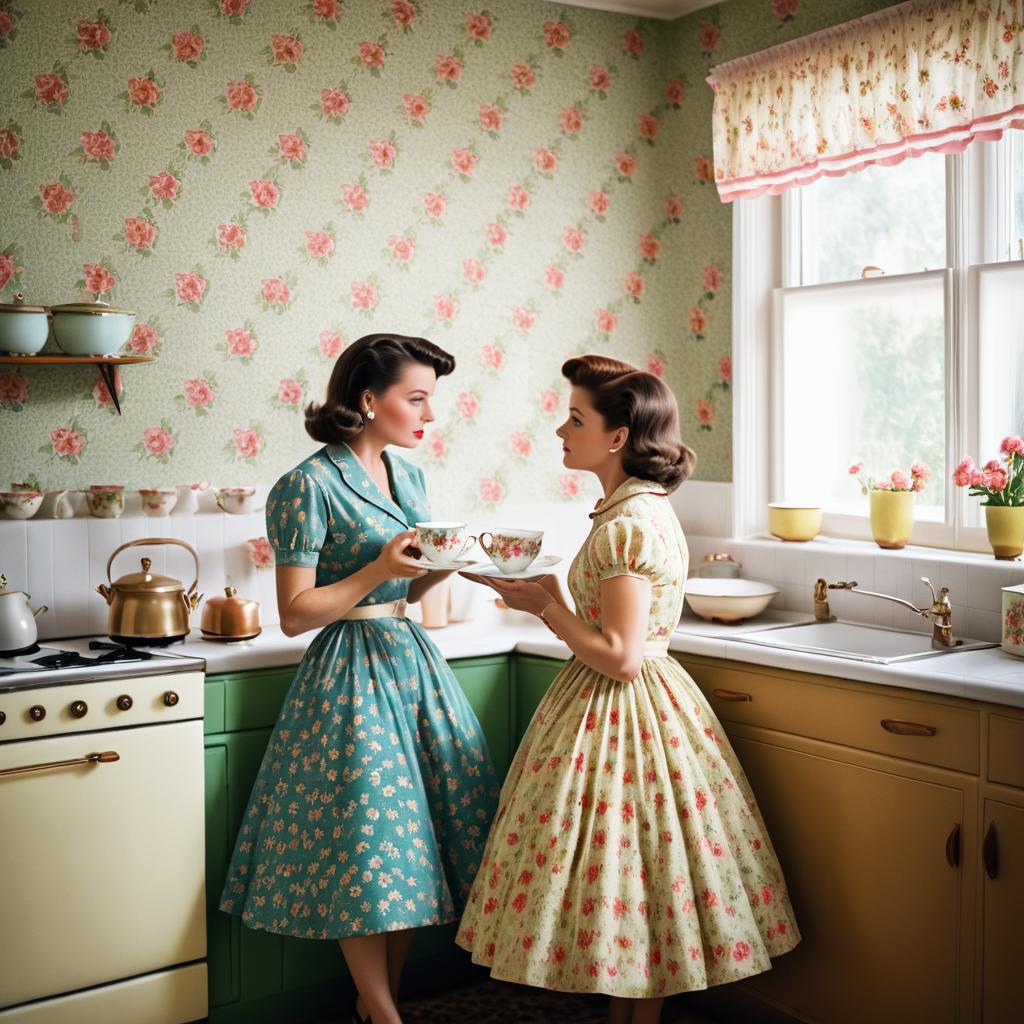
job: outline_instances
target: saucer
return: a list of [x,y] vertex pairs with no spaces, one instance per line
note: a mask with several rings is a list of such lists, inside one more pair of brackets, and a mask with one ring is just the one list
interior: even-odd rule
[[458,571],[466,569],[474,564],[473,559],[463,559],[447,564],[440,564],[432,561],[425,556],[421,556],[418,561],[421,566],[429,571]]
[[526,580],[545,575],[551,575],[546,570],[562,561],[561,556],[540,556],[526,569],[519,572],[510,573],[502,572],[492,563],[478,563],[466,571],[478,575],[510,580]]

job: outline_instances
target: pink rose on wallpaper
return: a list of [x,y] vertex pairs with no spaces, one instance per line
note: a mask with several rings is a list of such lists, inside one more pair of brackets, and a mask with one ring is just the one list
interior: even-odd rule
[[313,13],[315,17],[323,18],[328,20],[337,21],[339,20],[343,12],[340,0],[313,0]]
[[477,417],[480,406],[479,400],[476,394],[470,391],[459,392],[456,402],[456,410],[463,419],[469,420],[473,420]]
[[0,405],[21,405],[25,403],[30,389],[29,380],[19,372],[2,372],[0,376]]
[[716,266],[712,265],[704,266],[703,275],[703,284],[705,291],[714,292],[718,290],[722,284],[722,273]]
[[501,109],[496,105],[488,103],[482,103],[479,108],[478,120],[481,127],[484,131],[493,132],[500,132],[503,121],[503,117]]
[[279,381],[277,396],[280,403],[284,405],[299,405],[303,401],[304,395],[304,391],[302,386],[298,381],[293,378],[285,378]]
[[86,446],[85,438],[79,431],[69,427],[58,427],[49,432],[53,451],[58,457],[77,459],[83,454]]
[[139,217],[132,217],[124,219],[124,236],[127,244],[140,249],[147,249],[152,245],[157,233],[156,225],[145,218]]
[[720,39],[721,34],[718,26],[710,22],[702,23],[698,31],[698,39],[703,53],[711,53],[717,45]]
[[597,330],[605,334],[609,334],[615,329],[617,322],[615,315],[609,309],[604,308],[597,310],[596,319]]
[[479,259],[472,258],[466,258],[463,264],[463,273],[466,280],[471,283],[478,284],[482,282],[486,276],[486,269]]
[[344,116],[349,108],[349,97],[345,92],[337,88],[325,87],[320,92],[322,113],[328,118],[339,118]]
[[514,306],[512,310],[512,319],[514,327],[519,330],[524,332],[528,331],[534,326],[536,319],[536,315],[528,309],[520,306]]
[[583,115],[576,107],[567,107],[562,110],[559,116],[560,125],[564,133],[571,136],[577,134],[581,131],[583,124]]
[[522,458],[526,458],[531,454],[533,447],[533,443],[529,434],[521,431],[510,434],[509,442],[511,449],[515,455]]
[[0,288],[4,287],[21,268],[15,266],[13,259],[9,253],[0,253]]
[[646,261],[653,262],[657,259],[660,253],[660,243],[654,235],[647,233],[642,236],[638,246],[640,254]]
[[437,316],[444,321],[449,322],[454,319],[456,312],[456,306],[454,300],[450,294],[441,294],[435,297],[435,311]]
[[511,70],[511,74],[514,86],[519,89],[527,89],[533,86],[536,80],[536,73],[530,66],[524,63],[519,63],[512,66]]
[[409,0],[392,0],[391,7],[392,17],[397,24],[404,26],[410,26],[415,22],[417,15],[417,9],[415,4]]
[[722,356],[719,360],[719,370],[722,380],[727,382],[731,380],[732,372],[731,357],[727,356]]
[[665,368],[664,360],[657,356],[653,355],[647,358],[646,367],[647,371],[660,378],[664,378]]
[[424,208],[428,215],[434,219],[439,219],[443,217],[446,211],[446,199],[442,194],[431,192],[424,194],[423,203]]
[[62,183],[57,182],[40,185],[38,189],[40,199],[45,210],[49,213],[58,215],[66,211],[72,203],[75,197],[73,191],[65,187]]
[[665,200],[665,210],[666,216],[674,220],[678,220],[682,215],[684,210],[683,199],[671,193]]
[[683,82],[678,78],[673,78],[667,81],[665,88],[665,97],[668,103],[675,105],[681,104],[685,98],[685,88]]
[[193,408],[208,408],[213,402],[216,396],[214,389],[206,379],[201,377],[183,380],[183,391],[186,403]]
[[167,171],[162,171],[155,175],[149,176],[148,180],[151,194],[154,199],[174,201],[178,197],[181,185],[179,180],[174,175]]
[[128,89],[131,105],[153,109],[161,97],[161,90],[153,80],[147,77],[128,78]]
[[109,43],[111,39],[111,31],[105,22],[98,20],[80,20],[77,24],[77,34],[79,42],[79,50],[83,53],[103,50]]
[[250,0],[219,0],[219,6],[220,10],[224,15],[229,16],[241,17],[245,14],[249,6]]
[[600,190],[592,190],[588,197],[588,204],[591,210],[600,215],[605,213],[609,209],[610,201],[608,195],[604,192]]
[[591,87],[600,91],[607,91],[611,85],[611,75],[609,71],[606,67],[599,65],[592,65],[588,73],[588,81]]
[[70,96],[70,88],[59,74],[40,74],[35,76],[34,82],[36,97],[39,102],[47,104],[52,103],[64,104]]
[[461,75],[464,66],[462,62],[452,55],[443,55],[439,54],[435,56],[435,72],[439,81],[446,82],[457,82]]
[[176,440],[168,430],[162,427],[146,427],[143,432],[143,444],[147,452],[155,456],[164,456],[169,454],[176,444]]
[[772,8],[775,15],[780,21],[784,21],[792,19],[798,12],[799,6],[799,0],[772,0]]
[[434,429],[427,438],[428,451],[430,456],[435,459],[442,460],[446,458],[448,453],[445,436],[442,430],[438,429]]
[[370,69],[383,67],[385,54],[383,49],[379,44],[368,41],[360,42],[359,49],[359,60],[363,66]]
[[647,114],[642,114],[639,118],[639,131],[642,137],[649,140],[654,140],[659,136],[661,129],[660,123],[655,116]]
[[229,109],[250,112],[257,108],[259,101],[259,96],[254,86],[243,80],[227,82],[226,93],[227,105]]
[[394,144],[390,141],[386,139],[371,139],[369,148],[370,148],[371,157],[375,165],[383,169],[387,169],[392,167],[394,163],[396,155],[396,150]]
[[256,206],[266,209],[275,209],[279,198],[279,190],[275,183],[268,180],[254,180],[249,182],[249,190],[253,202]]
[[245,358],[251,357],[256,352],[257,342],[251,332],[242,328],[235,328],[224,331],[229,355]]
[[85,290],[94,295],[98,296],[112,291],[116,283],[114,275],[106,268],[100,265],[83,264],[83,268],[85,280]]
[[252,428],[241,428],[235,427],[233,431],[233,443],[236,454],[239,458],[247,459],[259,457],[262,447],[262,440],[258,432]]
[[198,158],[210,155],[216,149],[212,136],[203,129],[191,129],[184,132],[184,141],[187,151]]
[[492,28],[492,24],[490,19],[486,14],[482,13],[471,12],[465,15],[465,27],[470,37],[476,40],[485,41],[489,39]]
[[0,128],[0,159],[14,160],[19,158],[21,145],[23,140],[18,134],[7,128]]
[[571,34],[567,26],[561,21],[556,22],[548,21],[543,24],[543,32],[545,41],[548,46],[554,49],[564,49],[570,40]]
[[627,273],[624,284],[625,290],[628,295],[637,300],[641,298],[644,292],[645,285],[643,277],[635,271],[631,271]]
[[530,197],[526,189],[520,184],[515,184],[509,187],[506,201],[508,206],[513,209],[518,211],[522,211],[529,205]]
[[559,480],[561,497],[569,499],[578,497],[581,491],[582,483],[581,479],[578,474],[574,473],[561,474]]
[[274,61],[281,64],[294,65],[300,61],[304,52],[303,44],[296,36],[284,34],[271,34],[271,45]]
[[540,392],[539,401],[541,409],[546,413],[550,414],[556,412],[560,406],[560,401],[558,393],[552,389],[545,389]]
[[548,174],[552,173],[556,170],[558,161],[555,153],[549,149],[542,148],[535,151],[534,166],[541,174]]
[[157,351],[161,342],[160,334],[150,325],[146,324],[137,324],[134,328],[127,344],[127,348],[135,354],[146,355]]
[[414,121],[422,121],[430,111],[431,105],[422,95],[406,93],[403,96],[403,106],[408,116]]
[[332,255],[335,250],[335,240],[329,232],[321,230],[306,231],[306,249],[312,259],[323,259]]
[[703,311],[698,307],[695,306],[691,308],[689,316],[689,324],[691,331],[697,334],[702,334],[706,331],[707,325],[707,318]]
[[267,538],[263,537],[249,539],[247,542],[251,562],[255,568],[267,568],[274,564],[274,558],[273,551]]
[[573,253],[579,253],[583,248],[585,241],[585,237],[581,229],[570,226],[565,229],[563,236],[563,243],[566,249]]
[[204,38],[189,31],[182,31],[172,35],[171,50],[174,58],[181,61],[193,61],[199,59],[204,49]]
[[308,153],[306,142],[298,134],[282,134],[278,136],[279,153],[283,159],[300,164],[306,161]]
[[714,419],[714,408],[705,398],[699,398],[695,400],[695,413],[700,423],[704,424],[708,424]]
[[344,345],[344,341],[341,335],[335,331],[329,330],[325,330],[320,333],[319,340],[319,348],[322,357],[326,359],[335,359],[343,351]]
[[501,482],[492,478],[482,478],[479,487],[481,499],[485,504],[496,504],[502,501],[505,493],[505,489]]
[[87,159],[98,161],[104,160],[109,161],[113,160],[116,150],[116,143],[106,131],[98,130],[94,132],[84,130],[81,135],[83,151]]
[[15,24],[14,20],[9,12],[5,10],[0,10],[0,39],[5,39],[9,37],[13,29]]
[[498,346],[493,344],[487,343],[482,346],[481,353],[481,363],[486,368],[499,370],[503,367],[505,359],[504,351]]
[[390,235],[386,243],[392,259],[399,263],[409,263],[413,257],[415,250],[415,246],[413,240],[406,235]]
[[293,294],[287,283],[280,277],[273,277],[268,279],[263,279],[261,283],[261,294],[264,302],[269,305],[286,306],[292,301]]
[[343,203],[350,211],[359,212],[365,209],[368,205],[369,199],[363,188],[357,184],[343,184],[341,187],[342,199]]
[[636,172],[636,159],[626,151],[621,151],[616,155],[615,160],[616,168],[620,176],[625,177],[630,177]]
[[565,281],[565,274],[563,269],[555,264],[549,264],[545,269],[545,278],[548,285],[552,288],[557,290],[562,288]]
[[175,274],[175,290],[180,303],[200,303],[209,284],[198,272],[193,272]]
[[488,242],[493,248],[502,248],[507,240],[507,232],[502,224],[495,222],[486,224],[484,230],[485,236]]
[[234,222],[219,225],[217,231],[217,243],[224,248],[239,251],[244,247],[247,241],[247,231],[240,225]]
[[470,176],[473,172],[476,166],[476,158],[473,153],[466,149],[462,148],[458,148],[452,151],[451,159],[451,163],[454,169],[461,175],[466,176]]
[[628,30],[624,33],[623,40],[623,52],[631,56],[640,56],[644,51],[644,42],[642,34],[636,30]]
[[713,164],[711,159],[704,155],[700,155],[695,158],[695,173],[698,180],[702,182],[711,180],[713,173]]
[[379,301],[379,293],[377,287],[369,281],[356,281],[351,284],[350,291],[352,304],[356,309],[370,310],[376,307]]

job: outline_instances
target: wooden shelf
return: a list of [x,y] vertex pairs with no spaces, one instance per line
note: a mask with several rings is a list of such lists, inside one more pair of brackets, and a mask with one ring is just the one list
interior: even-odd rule
[[96,365],[99,371],[110,396],[116,412],[120,415],[121,410],[115,387],[115,366],[120,365],[144,363],[155,361],[153,356],[74,356],[49,354],[47,355],[14,355],[0,356],[0,364],[27,366],[42,365]]

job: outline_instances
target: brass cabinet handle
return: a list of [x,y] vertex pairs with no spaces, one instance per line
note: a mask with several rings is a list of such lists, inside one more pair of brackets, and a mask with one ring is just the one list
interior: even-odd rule
[[891,733],[899,735],[908,735],[929,737],[936,735],[937,731],[935,727],[909,721],[892,719],[882,719],[880,723],[883,729]]
[[950,867],[957,868],[960,862],[960,825],[958,823],[954,825],[952,830],[947,838],[945,846],[945,853],[947,861]]
[[0,770],[0,777],[7,777],[68,767],[88,764],[111,763],[119,761],[120,755],[115,750],[88,754],[82,757],[68,760],[28,765]]
[[737,702],[749,702],[753,699],[751,695],[743,692],[716,688],[712,690],[713,695],[722,700]]
[[990,879],[996,879],[998,872],[998,854],[997,835],[994,821],[990,823],[983,842],[983,861],[986,873]]

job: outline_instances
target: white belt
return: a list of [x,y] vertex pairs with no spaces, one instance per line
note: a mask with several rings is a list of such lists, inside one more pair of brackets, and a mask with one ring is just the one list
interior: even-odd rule
[[376,605],[356,606],[346,613],[338,617],[339,621],[375,619],[389,617],[406,617],[407,600],[402,599],[397,601]]
[[646,641],[643,648],[643,656],[653,658],[669,656],[669,640],[663,640],[661,641]]

